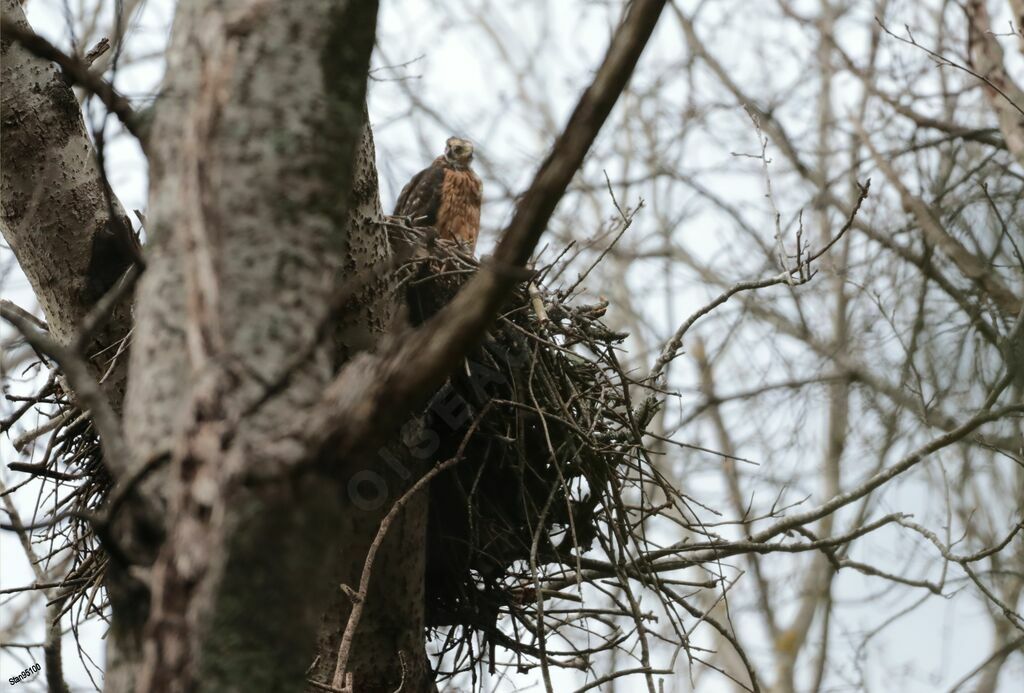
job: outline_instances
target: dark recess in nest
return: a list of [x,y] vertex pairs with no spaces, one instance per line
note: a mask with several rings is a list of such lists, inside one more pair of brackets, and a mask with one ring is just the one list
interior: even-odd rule
[[[544,658],[536,644],[537,586],[546,600],[567,585],[592,579],[577,573],[577,558],[589,550],[608,551],[610,543],[630,542],[629,531],[618,535],[610,529],[628,520],[621,493],[645,479],[654,479],[643,443],[646,427],[657,411],[657,398],[631,381],[619,365],[615,351],[627,335],[612,331],[601,321],[607,304],[573,304],[569,291],[545,286],[558,269],[546,266],[518,286],[484,340],[434,396],[423,414],[424,428],[437,436],[439,444],[432,463],[451,459],[465,442],[463,461],[436,478],[430,489],[427,570],[427,624],[443,639],[443,653],[454,653],[453,671],[437,672],[442,679],[480,664],[486,657],[494,667],[494,646],[501,646],[526,659]],[[108,610],[100,587],[108,558],[86,517],[103,507],[111,487],[92,424],[61,388],[54,370],[46,384],[2,424],[6,431],[32,406],[53,406],[58,421],[42,462],[17,466],[19,470],[52,482],[43,503],[51,502],[51,523],[34,535],[71,551],[73,565],[57,590],[62,613],[71,611],[75,624]],[[387,220],[393,246],[406,258],[397,271],[413,323],[422,323],[448,302],[482,264],[463,248],[437,240],[431,230],[411,228],[395,218]],[[123,350],[114,346],[103,364],[109,369]],[[642,401],[630,401],[630,388],[642,393]],[[475,645],[481,637],[488,649]]]
[[[563,293],[543,286],[550,267],[518,287],[483,342],[432,399],[425,415],[425,428],[441,438],[436,461],[452,458],[475,422],[476,430],[466,443],[464,459],[436,479],[431,486],[427,565],[428,625],[432,627],[461,626],[464,639],[474,632],[487,634],[490,644],[520,649],[495,626],[499,616],[532,601],[533,565],[568,564],[591,547],[603,514],[609,512],[608,481],[638,453],[645,427],[656,410],[652,397],[635,411],[629,402],[628,383],[618,365],[614,350],[627,336],[610,330],[601,321],[606,305],[571,305]],[[429,230],[411,229],[394,220],[389,226],[395,248],[416,248],[400,270],[413,323],[423,322],[447,303],[481,264],[461,247],[431,239]]]

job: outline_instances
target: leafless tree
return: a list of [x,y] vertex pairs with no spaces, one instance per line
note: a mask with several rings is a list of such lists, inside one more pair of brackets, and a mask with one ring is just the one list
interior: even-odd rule
[[[45,643],[12,643],[19,652],[43,651],[48,690],[63,690],[61,630],[100,617],[108,622],[103,690],[430,690],[439,685],[485,689],[534,681],[548,689],[700,688],[724,681],[738,689],[788,691],[875,687],[884,667],[863,664],[875,641],[942,598],[985,607],[990,651],[973,666],[946,674],[952,690],[997,691],[1023,663],[1024,403],[1024,95],[1021,91],[1022,4],[952,3],[723,2],[529,3],[510,11],[463,0],[435,5],[436,20],[489,46],[491,77],[513,87],[505,102],[473,104],[519,123],[528,152],[480,149],[491,212],[495,249],[480,261],[382,215],[366,83],[391,91],[392,126],[410,129],[427,157],[435,140],[486,114],[450,108],[409,76],[418,61],[395,36],[413,28],[379,22],[377,2],[178,2],[158,98],[126,98],[114,86],[140,2],[71,17],[72,49],[60,49],[31,30],[16,0],[3,0],[3,233],[41,308],[39,317],[5,300],[2,317],[14,330],[3,355],[10,407],[1,424],[21,456],[8,465],[20,478],[3,491],[8,520],[37,573],[12,594],[45,594]],[[104,153],[109,131],[137,139],[149,165],[149,204],[132,218],[119,202]],[[565,57],[565,12],[609,29],[603,60]],[[583,73],[571,98],[548,98],[552,64]],[[427,446],[452,391],[471,412]],[[537,482],[515,485],[495,461],[518,457]],[[542,28],[529,46],[505,12],[530,13]],[[30,518],[16,501],[38,489],[51,489]],[[34,617],[11,604],[12,637]],[[881,688],[911,686],[892,673]],[[500,509],[503,493],[523,507]]]

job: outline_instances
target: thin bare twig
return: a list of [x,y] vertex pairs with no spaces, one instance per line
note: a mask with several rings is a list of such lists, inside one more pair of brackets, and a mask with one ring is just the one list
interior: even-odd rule
[[145,147],[145,137],[139,117],[126,98],[119,93],[112,85],[100,76],[92,72],[85,63],[65,53],[44,38],[20,23],[3,16],[0,20],[0,30],[5,36],[19,43],[28,51],[38,57],[57,63],[71,81],[96,95],[110,111],[116,115],[127,131],[134,135]]
[[114,478],[120,478],[129,470],[130,456],[121,432],[120,420],[86,362],[80,355],[40,332],[27,320],[16,312],[0,305],[0,316],[17,329],[31,346],[54,359],[59,365],[83,408],[88,410],[100,435],[100,441],[104,451],[104,461]]

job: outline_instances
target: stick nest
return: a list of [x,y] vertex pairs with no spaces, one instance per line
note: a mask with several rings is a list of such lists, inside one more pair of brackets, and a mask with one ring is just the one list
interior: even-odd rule
[[[445,651],[452,655],[452,674],[478,664],[483,650],[501,646],[533,662],[544,653],[538,642],[538,620],[544,622],[543,601],[587,578],[578,559],[600,542],[609,541],[609,525],[621,522],[621,490],[645,463],[643,443],[647,426],[657,410],[657,398],[631,381],[618,362],[617,351],[628,335],[612,330],[602,321],[608,302],[584,304],[570,300],[575,287],[551,288],[563,269],[557,264],[534,271],[532,279],[519,284],[479,348],[474,350],[427,406],[425,426],[442,440],[436,459],[445,460],[463,450],[463,460],[434,480],[431,488],[427,570],[428,624],[446,633]],[[413,322],[423,322],[443,307],[487,259],[478,260],[462,246],[430,239],[430,232],[390,223],[394,246],[418,248],[400,270]]]
[[[565,263],[556,262],[536,270],[517,286],[483,341],[434,396],[423,413],[423,429],[436,435],[432,463],[460,457],[460,461],[431,482],[426,585],[428,623],[441,647],[441,679],[486,665],[494,672],[496,646],[512,653],[520,671],[534,666],[587,668],[595,653],[613,648],[630,649],[627,642],[643,632],[642,622],[655,616],[640,610],[636,599],[603,598],[600,609],[587,608],[587,590],[596,586],[603,594],[631,595],[638,573],[623,556],[642,556],[648,547],[643,527],[647,519],[671,507],[683,515],[685,500],[660,476],[643,444],[659,404],[654,392],[632,380],[619,364],[618,352],[627,335],[610,329],[603,321],[608,302],[582,303],[573,298],[586,273],[567,285]],[[67,578],[55,589],[62,613],[73,609],[75,623],[107,612],[100,586],[107,558],[86,518],[101,508],[111,488],[91,423],[64,392],[55,371],[44,388],[4,423],[7,429],[33,405],[46,408],[56,422],[42,461],[19,469],[52,482],[37,512],[52,522],[34,532],[35,539],[50,543],[52,556],[70,548]],[[396,271],[413,323],[422,323],[438,312],[484,263],[464,247],[438,240],[431,229],[412,228],[392,217],[386,221],[393,247],[404,260]],[[655,504],[651,494],[660,489],[663,501]],[[558,634],[560,649],[545,643]],[[568,608],[551,608],[557,602],[568,602]]]

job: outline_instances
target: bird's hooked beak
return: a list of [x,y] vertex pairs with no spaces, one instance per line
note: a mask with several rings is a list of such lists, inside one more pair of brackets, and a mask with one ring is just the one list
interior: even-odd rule
[[465,141],[453,140],[449,140],[446,144],[445,153],[445,157],[450,163],[462,166],[468,166],[473,158],[473,146]]

